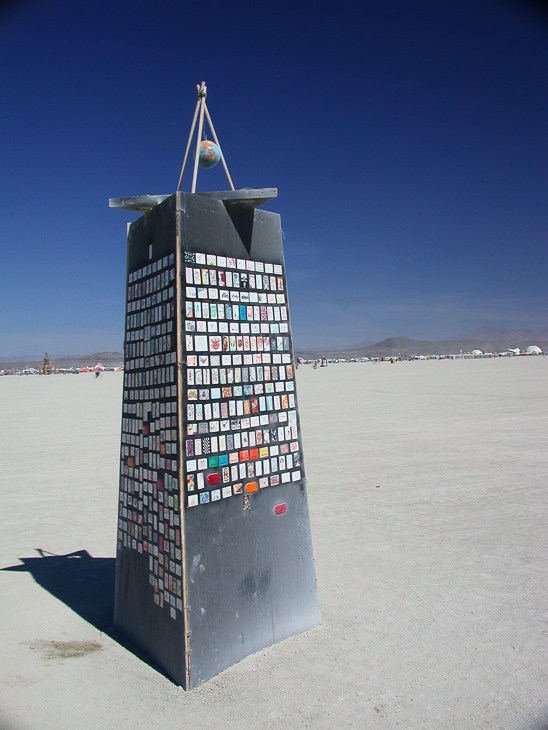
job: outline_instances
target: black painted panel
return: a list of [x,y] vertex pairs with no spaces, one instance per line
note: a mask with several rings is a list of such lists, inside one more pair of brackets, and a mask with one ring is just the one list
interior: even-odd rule
[[[189,620],[191,643],[191,682],[194,687],[252,653],[319,624],[320,619],[311,543],[306,495],[302,484],[274,487],[249,496],[250,508],[243,510],[243,498],[236,497],[206,506],[207,510],[187,510],[186,517],[189,588]],[[287,512],[282,515],[274,515],[274,506],[281,503],[287,503]]]
[[[162,344],[161,332],[151,335],[152,314],[159,308],[175,301],[176,206],[173,196],[130,225],[128,236],[127,270],[128,274],[126,324],[122,430],[125,440],[122,444],[118,535],[116,568],[115,625],[152,658],[178,683],[186,687],[182,597],[175,608],[164,604],[164,592],[151,584],[151,578],[166,577],[158,564],[159,552],[165,557],[165,550],[158,550],[160,539],[163,548],[171,544],[160,531],[159,508],[167,507],[167,499],[179,499],[178,471],[155,468],[153,494],[147,494],[147,486],[152,485],[152,477],[145,479],[139,471],[139,458],[133,449],[150,459],[155,449],[139,448],[127,440],[138,438],[144,433],[142,425],[147,424],[147,439],[156,434],[148,432],[152,422],[158,423],[161,413],[131,413],[149,402],[155,411],[177,401],[176,378],[172,376],[168,384],[176,389],[169,397],[165,395],[165,384],[148,387],[128,382],[128,378],[135,378],[170,368],[175,376],[177,369],[175,360],[166,367],[166,353],[175,358],[177,329],[176,308],[158,318],[158,328],[170,326],[170,347],[158,347],[158,364],[149,356],[136,356],[133,349],[138,345]],[[145,284],[161,277],[166,279],[162,287],[146,293]],[[180,529],[181,519],[180,504],[174,511]],[[149,315],[143,323],[135,319],[145,313]],[[158,522],[148,524],[149,513]],[[139,285],[144,292],[129,291]],[[173,441],[179,443],[178,427]],[[177,549],[181,551],[180,532]],[[170,289],[173,295],[163,299]],[[163,489],[160,495],[156,479]],[[152,511],[152,499],[157,511]],[[176,601],[173,592],[169,597]]]
[[[278,641],[317,625],[320,621],[305,483],[303,478],[298,481],[269,487],[248,495],[240,494],[216,502],[185,509],[185,520],[189,613],[191,682],[194,687],[246,656]],[[260,210],[239,209],[228,213],[221,202],[181,193],[180,244],[182,250],[284,265],[280,219],[278,215]],[[276,515],[273,508],[281,503],[288,507],[284,514]],[[182,404],[183,421],[187,402],[186,397]],[[302,451],[299,426],[298,440]],[[293,361],[292,344],[289,349]],[[184,310],[180,315],[184,322]],[[304,476],[302,460],[300,466]]]

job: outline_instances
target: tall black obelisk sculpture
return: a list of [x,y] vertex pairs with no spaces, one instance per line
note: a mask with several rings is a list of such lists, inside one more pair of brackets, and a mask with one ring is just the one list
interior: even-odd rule
[[186,193],[110,201],[113,206],[146,212],[128,227],[126,325],[116,578],[115,624],[184,688],[194,687],[251,653],[314,626],[320,621],[307,501],[280,217],[257,206],[276,196],[276,190],[245,190],[214,193]]

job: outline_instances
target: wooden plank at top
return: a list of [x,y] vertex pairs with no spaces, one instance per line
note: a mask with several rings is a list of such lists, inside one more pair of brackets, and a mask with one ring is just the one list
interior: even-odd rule
[[[201,196],[214,198],[229,204],[242,205],[248,207],[256,207],[277,197],[277,188],[265,188],[263,189],[246,189],[225,191],[205,192],[195,193]],[[109,207],[125,210],[141,212],[146,212],[167,199],[171,195],[140,195],[140,196],[120,198],[113,198],[109,199]]]

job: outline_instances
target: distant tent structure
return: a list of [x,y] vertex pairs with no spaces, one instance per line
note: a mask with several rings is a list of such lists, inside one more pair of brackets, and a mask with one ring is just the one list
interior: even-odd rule
[[541,355],[542,351],[540,347],[534,345],[530,345],[532,346],[527,347],[525,351],[527,354],[532,355]]
[[80,368],[79,367],[79,372],[92,372],[101,371],[101,372],[105,371],[105,367],[101,364],[103,363],[98,362],[95,366],[88,366]]

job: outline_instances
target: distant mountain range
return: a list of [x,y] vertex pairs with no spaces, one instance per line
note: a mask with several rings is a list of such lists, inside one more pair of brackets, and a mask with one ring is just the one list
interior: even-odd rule
[[479,340],[502,341],[510,340],[518,342],[528,342],[532,339],[539,339],[544,341],[548,339],[548,328],[529,330],[505,328],[483,327],[468,334],[448,339],[453,340],[470,339]]
[[[297,345],[295,351],[297,355],[309,359],[324,356],[332,358],[405,356],[422,355],[440,355],[457,354],[461,352],[470,352],[476,349],[486,352],[502,352],[512,348],[524,349],[530,345],[538,345],[544,352],[548,352],[548,328],[532,330],[521,330],[506,328],[483,327],[470,333],[461,336],[438,341],[416,340],[405,337],[391,337],[376,343],[370,340],[364,340],[353,345],[316,348],[302,348]],[[51,364],[58,368],[83,367],[101,362],[104,366],[118,366],[123,363],[123,352],[109,351],[86,355],[50,356]],[[42,367],[43,359],[30,356],[21,356],[17,358],[0,357],[0,369],[7,368]]]
[[405,337],[391,337],[377,343],[371,344],[359,343],[355,345],[328,349],[324,348],[308,349],[296,347],[296,354],[308,359],[323,355],[331,358],[403,356],[424,355],[439,355],[458,354],[462,352],[470,352],[476,349],[486,352],[502,352],[512,348],[524,349],[530,345],[538,345],[544,352],[548,352],[548,328],[540,330],[519,330],[483,327],[469,334],[449,339],[436,341],[416,340]]

